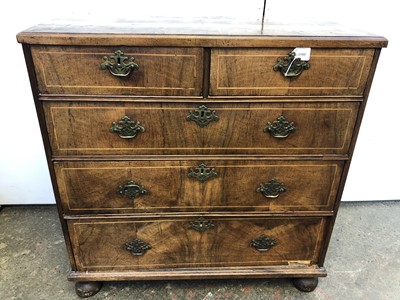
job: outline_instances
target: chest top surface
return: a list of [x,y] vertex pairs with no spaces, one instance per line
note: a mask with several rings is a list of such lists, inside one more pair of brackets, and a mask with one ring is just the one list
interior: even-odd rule
[[294,41],[298,46],[321,47],[354,47],[379,48],[387,46],[387,41],[384,37],[356,29],[351,29],[335,23],[311,23],[295,24],[263,23],[259,20],[250,21],[225,18],[147,18],[149,19],[123,20],[116,22],[105,23],[82,21],[60,21],[55,23],[37,25],[18,34],[17,39],[20,43],[58,45],[89,45],[94,46],[104,44],[106,41],[108,45],[167,46],[236,47],[249,47],[292,46]]

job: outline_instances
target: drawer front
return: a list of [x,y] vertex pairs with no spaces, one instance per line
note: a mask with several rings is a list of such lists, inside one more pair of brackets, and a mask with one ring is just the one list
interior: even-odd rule
[[319,217],[307,218],[273,218],[269,219],[258,217],[226,217],[222,218],[214,217],[206,217],[202,219],[198,217],[183,217],[178,219],[137,220],[127,219],[69,220],[68,225],[71,236],[73,250],[78,271],[85,271],[129,269],[145,269],[199,267],[285,265],[293,261],[300,261],[305,264],[312,264],[317,262],[325,225],[325,219]]
[[186,211],[250,211],[254,210],[267,211],[292,211],[309,210],[332,211],[343,166],[343,161],[270,161],[266,160],[249,161],[225,160],[215,161],[193,160],[191,161],[142,161],[120,162],[56,162],[55,167],[63,210],[70,213],[86,213],[90,212],[107,213]]
[[[199,48],[162,48],[134,47],[66,47],[32,46],[32,54],[41,94],[74,94],[85,95],[90,94],[97,95],[101,94],[108,95],[152,95],[197,96],[201,95],[203,50]],[[130,68],[126,66],[119,71],[113,69],[118,69],[115,64],[117,50],[122,50],[123,54],[127,59],[120,58],[120,64],[130,65],[129,59],[133,56],[136,66]],[[110,68],[113,73],[120,72],[120,75],[113,75],[109,70],[100,68],[106,55],[110,64]],[[128,76],[124,76],[124,72],[130,72]],[[115,57],[114,61],[111,56]]]
[[[91,103],[45,102],[44,107],[53,155],[86,154],[347,154],[357,114],[359,103],[355,102],[348,103],[342,102],[311,104],[292,104],[288,103],[270,104],[231,104],[211,103],[207,104],[208,115],[195,103],[167,103],[157,104],[123,103],[108,104],[104,103]],[[133,128],[135,137],[124,135],[124,129]],[[199,123],[189,119],[194,116],[203,114],[204,118]],[[204,120],[211,120],[206,126],[201,126]]]
[[311,49],[310,68],[302,71],[301,75],[294,77],[286,77],[279,71],[274,71],[274,67],[277,63],[278,58],[287,56],[293,49],[271,48],[273,49],[218,49],[212,50],[211,63],[211,77],[210,94],[217,96],[239,96],[288,95],[306,96],[335,95],[362,96],[371,66],[374,50],[370,49]]

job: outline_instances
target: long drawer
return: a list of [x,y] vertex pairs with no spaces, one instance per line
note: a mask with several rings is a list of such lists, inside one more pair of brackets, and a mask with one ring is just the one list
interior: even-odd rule
[[93,154],[279,154],[291,155],[298,154],[347,154],[359,106],[359,102],[305,103],[261,103],[257,104],[247,103],[207,103],[206,105],[195,103],[120,103],[55,102],[44,102],[45,114],[53,155],[82,154],[86,155]]
[[258,159],[251,161],[239,160],[145,161],[113,162],[55,162],[55,168],[63,209],[66,213],[85,213],[89,212],[106,213],[189,211],[320,211],[332,211],[344,161],[275,161]]
[[293,49],[285,48],[255,49],[227,49],[221,48],[212,50],[211,61],[211,83],[210,94],[214,96],[274,96],[291,95],[318,96],[335,95],[362,96],[371,66],[374,53],[374,49],[311,49],[311,53],[308,68],[303,70],[298,76],[290,77],[285,77],[286,72],[279,71],[279,60],[283,61]]
[[286,265],[292,263],[313,264],[317,262],[321,245],[324,235],[325,219],[320,217],[298,218],[293,217],[289,218],[235,217],[220,217],[195,216],[172,219],[168,218],[159,218],[154,220],[144,219],[94,219],[68,220],[68,226],[71,237],[73,253],[78,271],[155,269],[170,268],[235,266],[249,266]]
[[[39,89],[42,94],[71,94],[86,95],[90,94],[117,95],[127,95],[200,96],[203,77],[203,52],[202,48],[134,47],[71,47],[49,46],[32,46],[32,55],[38,80]],[[107,68],[104,63],[114,67]],[[129,68],[129,64],[135,67]]]

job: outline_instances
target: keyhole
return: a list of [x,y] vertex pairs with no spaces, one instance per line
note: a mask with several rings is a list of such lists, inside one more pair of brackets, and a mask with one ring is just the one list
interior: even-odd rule
[[205,168],[200,168],[199,171],[200,169],[200,174],[203,175],[205,174]]

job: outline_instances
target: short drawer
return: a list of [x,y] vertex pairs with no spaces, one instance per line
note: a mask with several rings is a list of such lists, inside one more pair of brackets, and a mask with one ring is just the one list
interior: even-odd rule
[[[97,95],[101,94],[108,95],[147,95],[200,96],[203,72],[203,52],[202,48],[126,47],[66,47],[44,46],[32,46],[32,54],[38,81],[40,93],[45,94],[71,94],[86,95],[90,94]],[[105,65],[101,66],[105,61],[109,67]],[[130,57],[135,59],[130,61]],[[119,65],[115,64],[119,61]]]
[[222,49],[212,50],[211,63],[211,73],[210,94],[216,96],[264,96],[272,95],[322,96],[329,95],[359,96],[363,94],[369,72],[371,67],[374,51],[373,49],[312,49],[308,69],[303,70],[300,75],[293,77],[286,77],[279,70],[274,72],[274,67],[277,63],[278,58],[286,57],[293,49],[276,48],[266,49]]
[[343,161],[278,161],[257,159],[252,161],[240,160],[201,160],[102,162],[55,162],[55,168],[62,205],[64,212],[77,214],[94,212],[99,213],[162,212],[187,211],[332,211],[335,201],[343,165]]
[[232,217],[194,216],[173,219],[159,218],[155,220],[147,219],[91,219],[69,220],[68,224],[74,256],[78,271],[123,270],[177,268],[194,267],[289,265],[292,261],[306,265],[318,262],[319,253],[324,233],[325,219],[320,217],[288,218]]
[[53,155],[88,154],[277,154],[347,154],[350,144],[359,106],[359,102],[307,103],[294,104],[286,103],[269,104],[219,103],[207,103],[206,105],[193,103],[120,103],[46,102],[44,106],[47,124]]

